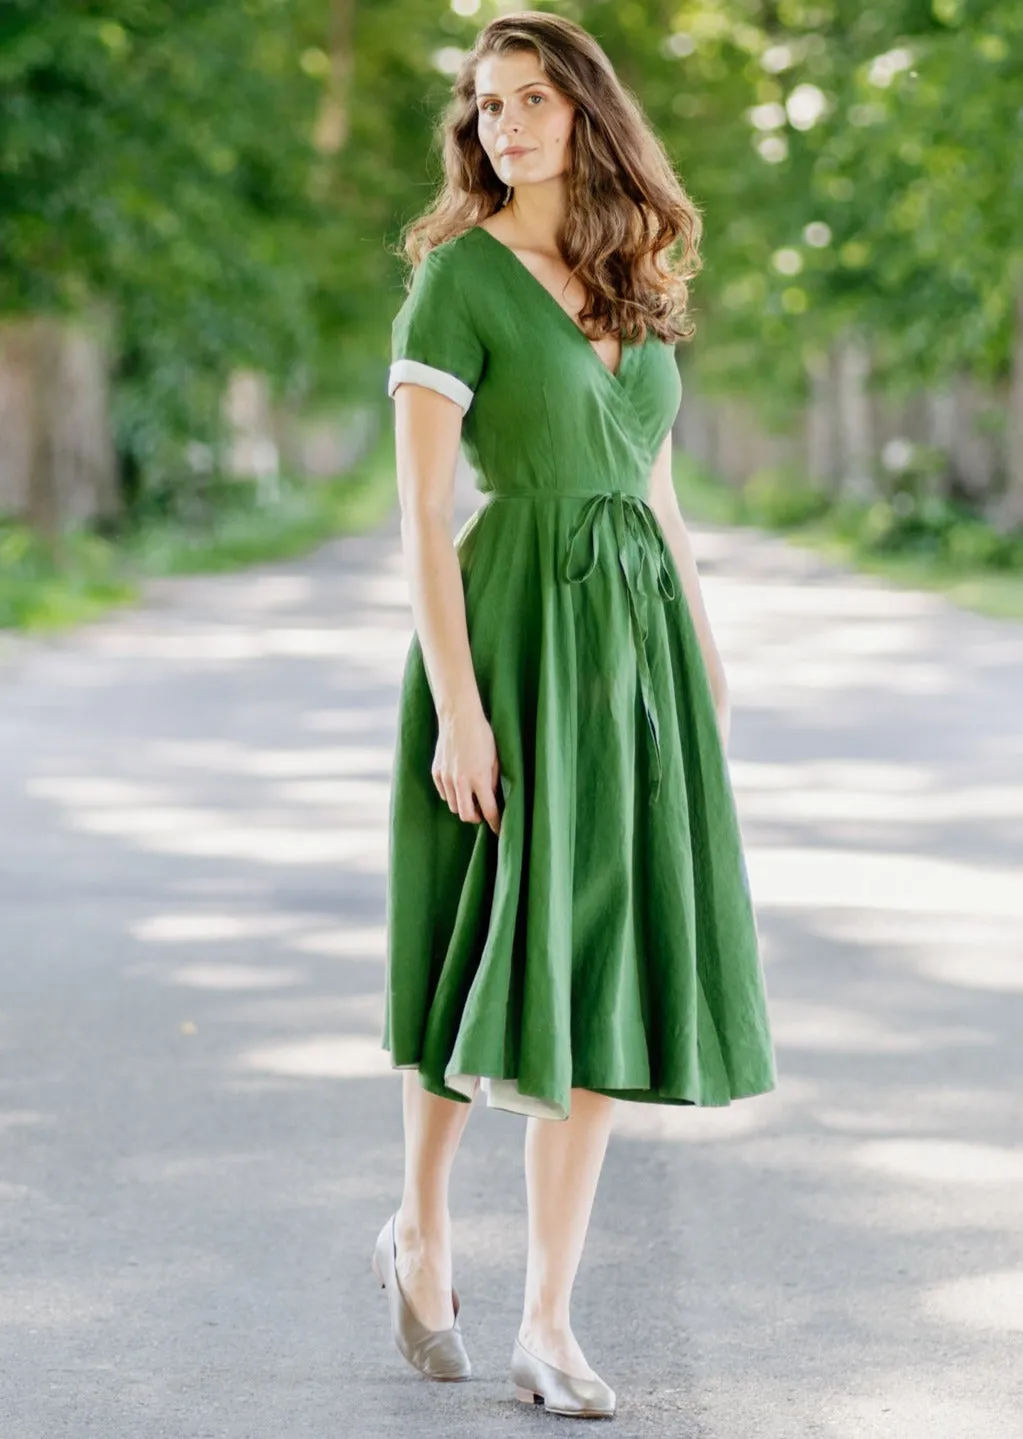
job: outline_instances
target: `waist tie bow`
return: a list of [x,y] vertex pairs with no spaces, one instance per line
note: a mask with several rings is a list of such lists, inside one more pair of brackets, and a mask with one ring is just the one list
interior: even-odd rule
[[615,539],[618,565],[624,579],[636,652],[639,690],[653,749],[653,779],[651,790],[653,797],[659,792],[662,771],[660,739],[647,644],[648,627],[640,606],[640,597],[675,599],[678,591],[666,558],[664,537],[652,511],[641,497],[618,491],[596,493],[586,502],[571,532],[565,556],[563,575],[567,583],[583,583],[592,573],[598,561],[601,531],[606,517],[610,515]]

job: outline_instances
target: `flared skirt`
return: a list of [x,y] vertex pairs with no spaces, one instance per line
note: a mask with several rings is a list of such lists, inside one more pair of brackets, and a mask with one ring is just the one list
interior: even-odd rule
[[482,1078],[491,1104],[528,1114],[566,1118],[573,1086],[642,1102],[719,1105],[775,1088],[775,1065],[757,928],[736,808],[703,658],[678,573],[651,511],[634,497],[493,497],[474,514],[457,539],[474,669],[500,761],[501,833],[451,813],[430,776],[439,727],[417,635],[410,642],[401,688],[390,805],[387,889],[387,974],[383,1043],[396,1067],[415,1067],[428,1090],[452,1099],[469,1099]]

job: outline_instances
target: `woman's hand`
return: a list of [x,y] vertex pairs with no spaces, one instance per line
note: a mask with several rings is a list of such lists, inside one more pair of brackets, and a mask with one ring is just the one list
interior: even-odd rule
[[484,711],[480,708],[440,717],[438,740],[431,769],[432,778],[439,793],[453,812],[466,822],[477,823],[483,818],[495,834],[499,833],[500,822],[497,795],[500,774],[495,738]]

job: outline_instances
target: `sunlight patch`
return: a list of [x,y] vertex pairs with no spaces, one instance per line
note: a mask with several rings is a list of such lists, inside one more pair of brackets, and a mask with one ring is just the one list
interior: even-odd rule
[[903,1138],[876,1141],[859,1146],[852,1155],[855,1161],[868,1168],[897,1177],[930,1183],[978,1185],[997,1184],[1023,1185],[1023,1153],[1010,1148],[953,1140]]
[[284,915],[246,915],[215,913],[181,913],[157,915],[129,926],[129,931],[136,939],[151,943],[210,943],[277,936],[291,932],[301,924],[300,920]]
[[1023,1333],[1023,1270],[1005,1270],[970,1276],[932,1287],[923,1297],[923,1309],[931,1317],[976,1329]]
[[350,958],[380,960],[384,958],[386,942],[386,929],[383,925],[363,928],[327,930],[295,937],[288,942],[288,947],[301,952],[333,958]]
[[837,907],[1010,918],[1023,919],[1023,890],[1017,870],[985,868],[963,862],[872,850],[750,846],[745,850],[756,907],[808,910]]
[[[920,1052],[939,1041],[939,1032],[936,1028],[925,1032],[918,1027],[899,1029],[874,1013],[843,1006],[829,1006],[776,998],[772,1003],[772,1031],[778,1047],[800,1050],[824,1050],[835,1053],[859,1054],[880,1053],[891,1054]],[[965,1045],[982,1044],[986,1037],[980,1030],[950,1028],[940,1031],[940,1042]]]
[[829,1406],[826,1432],[830,1439],[975,1439],[1019,1439],[1019,1426],[1006,1409],[992,1409],[987,1401],[938,1394],[923,1388],[908,1393],[904,1380],[897,1391],[880,1386],[870,1394],[839,1399]]
[[307,1039],[264,1046],[247,1051],[240,1056],[239,1063],[247,1069],[296,1078],[372,1078],[393,1074],[390,1056],[376,1038],[364,1035],[328,1034],[311,1036]]
[[236,992],[277,989],[297,986],[306,982],[307,975],[293,969],[221,964],[217,965],[194,965],[177,968],[162,978],[163,982],[201,990]]

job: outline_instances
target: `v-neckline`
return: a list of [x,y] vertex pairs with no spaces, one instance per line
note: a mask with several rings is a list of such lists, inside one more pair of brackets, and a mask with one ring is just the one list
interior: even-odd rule
[[499,240],[479,223],[472,227],[479,231],[489,240],[506,253],[514,264],[543,295],[585,344],[593,359],[600,367],[609,380],[617,386],[622,387],[627,352],[638,347],[627,345],[624,340],[620,340],[620,355],[617,370],[612,370],[602,359],[591,341],[582,329],[543,283],[505,242]]

